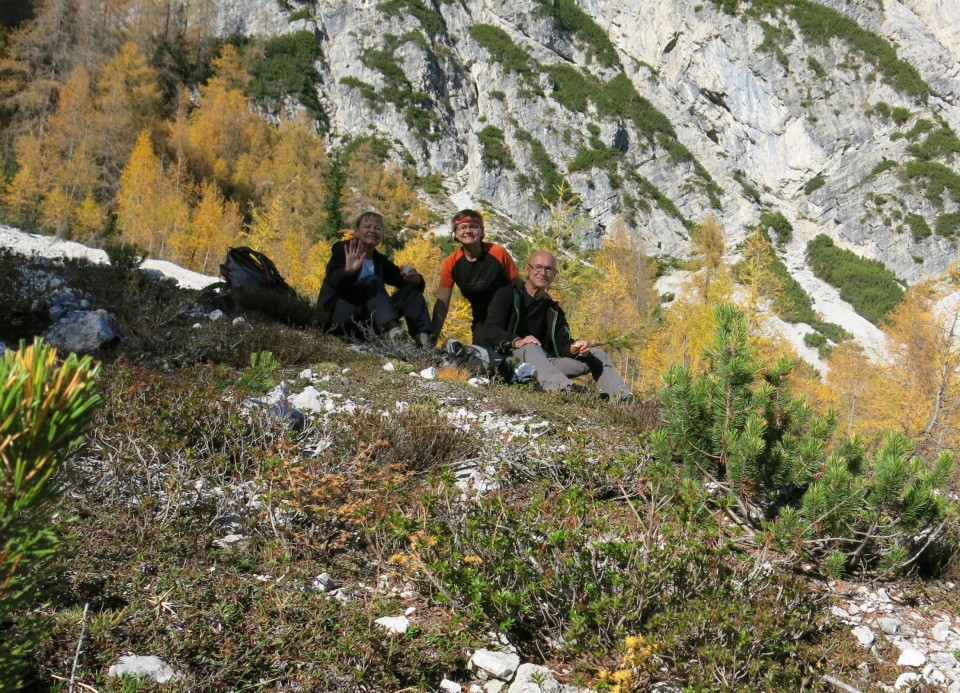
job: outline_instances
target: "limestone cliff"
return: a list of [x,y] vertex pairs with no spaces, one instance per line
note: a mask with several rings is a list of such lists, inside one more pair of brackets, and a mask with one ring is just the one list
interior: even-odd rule
[[764,210],[783,212],[802,239],[822,232],[861,255],[879,259],[908,283],[939,272],[956,258],[960,195],[960,27],[960,0],[852,1],[769,0],[712,2],[616,0],[326,0],[281,6],[274,0],[221,0],[222,31],[270,35],[282,31],[313,31],[323,53],[317,90],[335,143],[342,136],[375,136],[391,144],[395,156],[423,173],[442,173],[447,193],[486,204],[522,226],[543,220],[539,196],[564,180],[580,198],[591,229],[582,242],[594,244],[615,221],[625,224],[653,254],[684,255],[689,225],[713,212],[723,223],[732,247]]

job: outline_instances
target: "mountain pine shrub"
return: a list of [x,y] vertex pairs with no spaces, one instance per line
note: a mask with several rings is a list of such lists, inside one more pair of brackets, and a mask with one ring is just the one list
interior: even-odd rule
[[722,304],[716,308],[716,332],[713,342],[704,355],[708,367],[702,375],[694,377],[688,367],[674,366],[667,372],[661,396],[665,426],[651,435],[652,451],[656,459],[678,462],[685,474],[721,484],[727,488],[741,513],[743,521],[756,527],[775,511],[784,493],[805,487],[817,472],[829,437],[835,425],[833,413],[818,416],[804,400],[792,397],[787,382],[793,364],[784,357],[763,368],[755,359],[749,345],[748,322],[744,313],[732,305]]
[[957,517],[958,504],[948,500],[941,490],[950,479],[953,469],[953,453],[941,452],[932,466],[913,454],[913,442],[900,432],[888,431],[872,460],[867,459],[862,441],[856,438],[846,441],[826,461],[816,479],[810,483],[798,507],[783,507],[774,526],[774,534],[783,546],[799,546],[806,557],[819,559],[827,572],[839,574],[848,569],[874,570],[881,573],[906,572],[930,548],[940,548],[949,520]]
[[854,568],[884,573],[908,571],[929,548],[940,546],[951,518],[956,518],[959,506],[941,494],[953,471],[953,454],[942,452],[932,466],[912,454],[914,444],[901,433],[888,431],[881,447],[870,460],[861,440],[844,440],[828,458],[825,452],[836,422],[834,413],[818,414],[804,400],[793,397],[786,383],[792,366],[786,358],[764,367],[756,361],[748,342],[748,322],[743,312],[727,304],[716,308],[716,332],[713,344],[704,355],[708,368],[695,378],[687,367],[675,366],[667,374],[661,396],[664,426],[651,435],[651,450],[655,460],[677,462],[686,476],[715,483],[728,495],[721,503],[742,525],[771,531],[781,549],[797,551],[798,556],[819,561],[826,572],[841,573]]
[[903,290],[895,275],[880,262],[863,258],[848,250],[837,247],[829,237],[820,234],[808,243],[806,257],[813,272],[818,278],[836,287],[840,292],[841,298],[851,304],[858,313],[875,324],[900,303],[903,296]]
[[93,390],[93,383],[98,371],[89,357],[79,358],[72,353],[63,364],[57,365],[56,351],[37,340],[30,346],[23,345],[18,351],[7,351],[0,360],[0,516],[0,691],[18,690],[24,683],[24,660],[42,637],[43,629],[37,615],[39,595],[38,564],[57,549],[56,527],[43,512],[54,495],[53,485],[48,482],[66,453],[78,442],[100,400]]

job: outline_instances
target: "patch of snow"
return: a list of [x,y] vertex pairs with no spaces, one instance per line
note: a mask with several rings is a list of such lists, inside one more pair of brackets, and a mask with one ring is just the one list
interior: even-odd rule
[[[109,260],[105,251],[55,237],[29,233],[8,226],[0,225],[0,247],[7,248],[19,255],[52,258],[86,259],[90,262],[100,264],[108,264]],[[175,280],[181,288],[200,289],[218,281],[218,278],[205,275],[182,268],[170,262],[148,258],[142,263],[142,268],[160,273]]]

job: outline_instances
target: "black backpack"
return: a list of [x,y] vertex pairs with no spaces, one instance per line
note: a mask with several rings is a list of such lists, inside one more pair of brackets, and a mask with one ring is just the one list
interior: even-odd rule
[[231,294],[248,288],[262,290],[266,290],[292,296],[296,295],[295,290],[287,284],[271,259],[264,254],[245,246],[229,248],[225,262],[220,265],[220,273],[228,286]]

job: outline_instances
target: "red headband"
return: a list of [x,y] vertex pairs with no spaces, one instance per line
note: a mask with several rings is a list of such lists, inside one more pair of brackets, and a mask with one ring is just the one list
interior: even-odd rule
[[453,226],[455,230],[461,226],[475,223],[479,223],[482,228],[483,226],[483,220],[476,217],[462,217],[454,222]]

